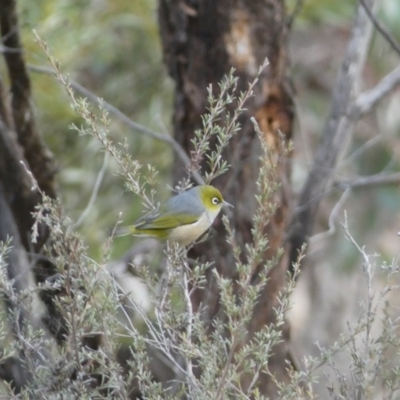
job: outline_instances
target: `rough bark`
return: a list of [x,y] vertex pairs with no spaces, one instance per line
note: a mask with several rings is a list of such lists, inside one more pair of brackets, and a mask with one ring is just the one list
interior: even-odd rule
[[[233,65],[240,79],[239,90],[244,90],[254,78],[259,67],[267,56],[270,64],[257,85],[254,98],[246,105],[248,110],[241,119],[242,129],[231,142],[225,156],[232,168],[212,183],[222,191],[227,200],[235,205],[235,210],[230,216],[230,221],[236,232],[236,241],[244,251],[244,244],[252,242],[251,228],[255,205],[254,197],[259,167],[260,145],[249,118],[255,116],[273,154],[278,155],[279,131],[283,133],[284,140],[288,141],[291,137],[293,114],[293,106],[289,80],[286,73],[288,63],[286,51],[287,27],[283,0],[252,1],[226,0],[217,1],[211,0],[185,2],[159,0],[159,15],[164,57],[169,73],[176,83],[175,107],[173,120],[175,138],[190,155],[193,132],[201,126],[201,116],[207,109],[207,88],[211,83],[215,89]],[[263,326],[274,322],[278,294],[285,286],[286,264],[282,261],[270,271],[268,283],[262,293],[249,326],[249,338]],[[234,260],[221,222],[218,221],[213,239],[194,247],[189,256],[204,261],[213,261],[220,274],[226,277],[235,278]],[[282,184],[276,198],[278,208],[267,229],[270,246],[265,258],[271,258],[283,244],[283,235],[287,223],[289,190],[289,163],[284,163],[279,171],[279,178]],[[219,299],[217,287],[210,272],[206,290],[196,292],[192,298],[194,310],[207,306],[207,319],[211,319],[219,312]],[[289,329],[284,327],[284,343],[276,348],[269,364],[270,371],[280,380],[285,380],[287,375],[285,362]],[[276,397],[275,389],[268,376],[262,376],[258,384],[262,394],[272,397]],[[174,173],[174,181],[179,181],[186,173],[177,162]],[[244,380],[244,387],[249,383]],[[257,271],[253,279],[257,279]]]
[[36,126],[31,97],[31,86],[29,77],[23,55],[23,50],[19,33],[17,13],[15,0],[1,0],[0,24],[1,28],[2,43],[5,49],[4,56],[7,67],[10,80],[11,104],[12,118],[13,128],[17,134],[18,140],[21,145],[25,157],[37,181],[40,188],[49,196],[54,198],[56,196],[54,175],[56,171],[54,161],[51,153],[43,141]]

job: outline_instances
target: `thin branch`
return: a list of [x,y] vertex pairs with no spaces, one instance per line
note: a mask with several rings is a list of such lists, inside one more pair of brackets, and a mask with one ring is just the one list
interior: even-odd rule
[[[193,307],[190,295],[190,287],[189,280],[188,271],[190,271],[189,267],[187,263],[187,254],[184,254],[182,261],[182,287],[184,295],[185,304],[186,308],[187,318],[186,339],[191,349],[193,345],[192,340],[193,342],[192,334],[193,336]],[[188,388],[190,395],[193,388],[192,382],[195,382],[195,377],[193,371],[193,365],[192,360],[190,355],[186,355],[186,370],[188,382]]]
[[[364,248],[359,245],[351,234],[349,230],[347,218],[347,214],[345,212],[345,220],[342,225],[345,231],[345,236],[350,242],[358,251],[362,257],[364,262],[362,264],[365,276],[367,279],[368,293],[368,297],[370,301],[372,297],[372,285],[373,269],[372,265],[370,261],[370,256],[365,252]],[[368,332],[368,324],[366,327]]]
[[[191,165],[191,161],[185,151],[172,136],[154,131],[134,121],[116,107],[101,99],[92,92],[75,81],[68,79],[68,82],[71,87],[79,93],[95,104],[100,105],[112,115],[116,117],[130,128],[140,133],[148,136],[156,140],[162,141],[170,145],[176,153],[178,157],[186,167]],[[40,66],[28,65],[29,69],[35,72],[55,75],[54,70],[53,69]],[[198,172],[193,171],[192,174],[195,181],[199,184],[204,184],[204,180]]]
[[109,158],[109,153],[104,151],[103,163],[101,169],[98,174],[92,193],[89,201],[85,209],[82,213],[79,218],[70,228],[76,230],[84,221],[90,213],[97,198],[98,193],[105,174],[106,170],[108,166]]
[[393,173],[391,174],[378,174],[369,176],[361,177],[346,181],[340,181],[335,183],[336,186],[342,187],[355,188],[353,189],[360,188],[364,188],[374,186],[381,186],[395,184],[400,184],[400,173]]
[[351,188],[347,187],[345,191],[343,193],[339,200],[333,208],[329,218],[329,230],[319,233],[315,235],[310,238],[310,242],[315,242],[325,238],[329,237],[335,233],[336,231],[335,221],[339,212],[348,198],[351,192]]
[[390,45],[394,51],[396,51],[400,56],[400,46],[395,39],[386,29],[380,22],[376,17],[369,6],[366,4],[365,0],[360,0],[360,3],[363,7],[368,16],[372,22],[377,31],[381,33],[381,34],[384,38]]
[[400,66],[391,72],[384,77],[375,87],[359,95],[351,112],[351,116],[359,118],[369,113],[378,103],[383,97],[389,94],[398,86],[400,85]]
[[361,156],[367,151],[372,148],[380,142],[381,142],[383,138],[383,134],[379,134],[375,136],[374,136],[366,142],[364,143],[345,159],[341,162],[340,167],[342,168],[347,165],[348,165],[353,162]]

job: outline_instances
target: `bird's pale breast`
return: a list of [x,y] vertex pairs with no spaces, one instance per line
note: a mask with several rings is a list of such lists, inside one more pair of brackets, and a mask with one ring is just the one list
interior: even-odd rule
[[173,242],[177,242],[182,245],[185,246],[193,242],[203,234],[211,225],[215,217],[204,212],[196,223],[192,224],[183,225],[173,229],[168,236],[168,240]]

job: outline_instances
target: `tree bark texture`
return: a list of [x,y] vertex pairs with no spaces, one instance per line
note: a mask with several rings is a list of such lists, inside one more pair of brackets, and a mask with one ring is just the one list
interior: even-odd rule
[[[255,77],[259,67],[267,56],[270,64],[262,74],[254,92],[254,96],[246,105],[247,111],[241,118],[241,130],[233,137],[225,156],[232,168],[213,182],[235,207],[230,216],[230,222],[236,232],[236,240],[245,255],[244,244],[252,242],[252,219],[256,206],[254,197],[259,170],[260,144],[249,117],[255,117],[266,139],[270,151],[277,158],[282,134],[286,142],[290,139],[292,131],[293,107],[290,81],[287,76],[287,39],[288,29],[283,0],[226,0],[178,1],[159,0],[160,31],[165,61],[170,75],[175,80],[176,88],[173,121],[175,138],[189,154],[193,150],[191,141],[195,130],[201,127],[201,115],[207,111],[207,88],[211,83],[215,91],[223,77],[234,67],[239,78],[239,90],[244,91]],[[274,307],[278,306],[278,295],[284,288],[286,280],[286,263],[281,260],[269,273],[268,282],[263,290],[248,329],[248,340],[264,326],[275,322]],[[281,185],[275,199],[278,206],[275,214],[269,223],[267,232],[269,247],[264,259],[271,259],[283,244],[289,209],[290,187],[289,178],[290,168],[289,163],[281,163],[278,172]],[[221,276],[235,278],[235,264],[230,246],[226,242],[226,234],[221,221],[217,221],[212,239],[203,244],[196,245],[190,252],[189,256],[204,261],[213,261]],[[205,309],[205,319],[210,320],[218,314],[220,308],[218,289],[212,273],[208,273],[206,290],[194,292],[192,300],[194,310]],[[284,342],[275,348],[269,364],[269,370],[280,380],[285,381],[287,377],[286,365],[289,330],[287,326],[283,329]],[[276,389],[268,376],[261,376],[257,386],[264,395],[276,398]],[[174,179],[176,183],[187,174],[177,161],[174,172]],[[260,271],[256,271],[252,280],[256,281]],[[245,378],[242,384],[246,387],[250,382]],[[206,170],[206,162],[201,167]]]

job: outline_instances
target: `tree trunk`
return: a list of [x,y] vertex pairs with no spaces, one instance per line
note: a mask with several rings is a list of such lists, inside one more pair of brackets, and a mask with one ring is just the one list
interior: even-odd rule
[[[26,67],[20,38],[15,0],[0,0],[0,23],[2,42],[4,49],[4,58],[9,78],[10,88],[5,88],[0,75],[0,242],[6,243],[11,240],[11,249],[5,256],[7,263],[7,276],[10,281],[10,293],[3,293],[10,323],[16,340],[22,341],[20,332],[25,325],[45,331],[50,324],[45,324],[38,315],[39,297],[35,289],[37,280],[43,282],[46,278],[54,274],[54,266],[49,262],[38,257],[37,262],[34,253],[40,254],[43,246],[49,236],[49,230],[43,223],[39,224],[37,242],[31,242],[32,227],[34,223],[33,212],[42,199],[38,190],[33,190],[32,178],[36,180],[38,187],[47,195],[55,199],[55,164],[51,153],[43,141],[35,122],[34,111],[32,104],[30,80]],[[20,343],[20,353],[15,356],[4,359],[0,364],[0,377],[6,381],[18,392],[32,378],[24,363],[28,356],[24,352],[24,343]],[[43,364],[43,356],[51,354],[43,345],[39,351],[35,349],[30,352],[30,356],[37,365]],[[53,325],[60,325],[61,315],[56,321],[48,317],[45,322],[52,321]],[[47,296],[45,303],[50,306],[56,303]],[[42,299],[46,293],[40,292]],[[36,261],[33,269],[32,260]],[[54,317],[56,313],[49,313]],[[32,316],[32,308],[35,312]]]
[[[214,89],[233,66],[240,79],[238,90],[246,90],[250,82],[254,80],[260,65],[268,58],[269,66],[262,74],[254,92],[255,96],[246,104],[247,111],[241,118],[241,129],[232,140],[225,156],[232,168],[213,182],[221,191],[226,199],[236,206],[229,221],[236,232],[236,240],[244,252],[244,244],[252,242],[252,219],[256,205],[254,196],[259,169],[260,144],[249,118],[253,116],[256,118],[273,155],[278,156],[281,131],[286,142],[290,139],[292,130],[293,110],[290,81],[286,74],[288,65],[287,54],[287,36],[288,30],[283,0],[254,0],[245,2],[237,0],[208,0],[187,2],[160,0],[159,5],[160,30],[165,60],[170,74],[176,83],[175,106],[173,120],[175,138],[189,154],[193,150],[191,142],[195,130],[201,127],[201,116],[207,109],[207,88],[211,83]],[[282,260],[270,271],[268,283],[263,290],[249,326],[249,339],[262,327],[275,322],[274,307],[278,306],[277,296],[284,288],[286,280],[286,263]],[[290,190],[289,178],[290,168],[289,163],[283,163],[278,170],[281,185],[275,200],[278,206],[266,232],[270,245],[264,259],[271,259],[282,245],[289,212],[288,202]],[[225,277],[235,278],[235,264],[230,246],[226,243],[226,233],[220,220],[215,225],[217,233],[204,244],[196,245],[189,255],[202,261],[213,261],[220,274]],[[219,312],[219,299],[218,290],[211,273],[207,277],[207,290],[198,290],[192,297],[193,309],[198,310],[200,306],[206,306],[209,321]],[[278,380],[287,381],[286,363],[289,329],[285,326],[283,334],[284,342],[275,348],[269,363],[269,370]],[[258,383],[261,393],[272,398],[276,398],[276,389],[268,376],[262,376]],[[177,161],[174,172],[175,183],[184,177],[186,173]],[[249,385],[245,378],[243,385]],[[257,281],[257,271],[253,279]],[[207,168],[204,162],[201,168]]]

